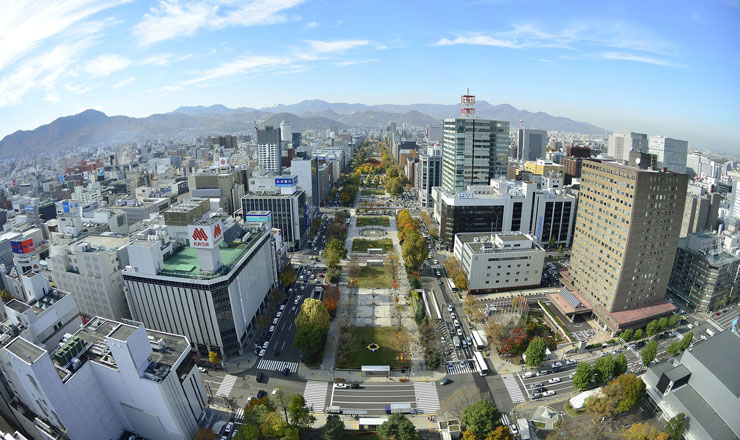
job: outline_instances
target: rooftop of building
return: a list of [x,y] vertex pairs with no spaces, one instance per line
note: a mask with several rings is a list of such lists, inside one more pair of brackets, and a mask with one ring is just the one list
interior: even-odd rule
[[5,348],[19,358],[30,364],[34,363],[38,359],[47,351],[21,337],[18,337],[5,346]]
[[[33,300],[26,302],[14,299],[6,303],[7,306],[18,313],[25,313],[30,307],[35,315],[41,315],[44,311],[69,294],[65,291],[54,288],[51,288],[45,295],[45,296],[38,300],[33,299]],[[43,274],[34,272],[34,276],[43,276]]]
[[695,345],[690,354],[700,362],[721,382],[737,397],[740,397],[740,375],[737,374],[737,360],[740,359],[740,335],[736,334],[729,330],[726,330],[718,333],[704,343]]
[[118,249],[128,244],[131,240],[130,236],[126,235],[119,235],[111,234],[107,235],[97,234],[83,234],[69,241],[67,245],[71,247],[79,243],[84,242],[88,243],[90,246],[90,250],[109,249]]
[[693,421],[697,422],[705,429],[712,439],[728,439],[737,438],[736,434],[731,430],[727,424],[706,401],[694,387],[690,383],[673,390],[675,396],[686,408],[691,413],[686,416]]
[[[679,239],[678,247],[683,250],[713,265],[723,265],[735,262],[740,260],[740,256],[728,253],[719,248],[720,249],[712,249],[708,251],[697,250],[689,247],[688,238]],[[709,232],[696,233],[696,235],[700,235],[700,238],[705,239],[717,238],[716,234]]]
[[283,194],[282,195],[280,187],[275,189],[263,190],[254,191],[256,192],[251,191],[242,198],[250,199],[251,198],[272,198],[276,197],[283,198],[290,198],[298,196],[305,191],[297,187],[294,192]]
[[[535,238],[531,235],[519,232],[475,233],[460,233],[455,235],[456,240],[458,240],[464,245],[470,248],[473,253],[511,252],[512,251],[545,251],[536,242]],[[527,242],[528,247],[506,247],[507,243],[513,244],[517,242]],[[499,240],[504,243],[504,247],[497,244]]]

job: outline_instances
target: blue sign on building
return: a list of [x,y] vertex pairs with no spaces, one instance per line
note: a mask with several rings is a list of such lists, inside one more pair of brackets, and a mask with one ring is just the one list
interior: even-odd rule
[[64,201],[63,200],[62,205],[63,212],[68,213],[70,212],[70,205],[68,201]]
[[293,186],[297,184],[297,176],[293,177],[283,178],[275,178],[275,186],[278,187],[286,187]]

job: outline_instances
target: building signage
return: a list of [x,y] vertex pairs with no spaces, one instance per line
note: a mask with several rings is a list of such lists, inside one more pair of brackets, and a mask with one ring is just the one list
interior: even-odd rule
[[196,248],[213,249],[217,247],[223,240],[222,225],[220,221],[210,224],[189,225],[189,230],[190,246]]
[[296,185],[298,180],[297,176],[293,176],[295,177],[281,178],[275,178],[275,186],[278,187],[288,187]]
[[30,238],[19,240],[15,240],[11,241],[11,249],[13,253],[18,254],[26,254],[33,253],[34,249],[33,240]]
[[475,198],[475,193],[471,192],[460,192],[455,196],[458,198]]

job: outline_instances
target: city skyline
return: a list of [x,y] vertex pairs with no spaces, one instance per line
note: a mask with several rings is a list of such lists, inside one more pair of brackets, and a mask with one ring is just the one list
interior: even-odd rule
[[422,5],[379,2],[326,3],[296,0],[235,2],[193,1],[128,2],[79,0],[52,7],[41,2],[20,2],[8,9],[0,39],[0,137],[21,129],[31,129],[88,108],[136,117],[172,111],[179,106],[223,104],[230,107],[266,107],[309,99],[377,104],[453,103],[466,86],[481,100],[570,118],[614,130],[626,130],[687,140],[691,148],[730,154],[738,149],[727,127],[740,120],[736,105],[740,91],[734,78],[740,73],[740,64],[735,59],[740,43],[729,36],[738,34],[740,3],[727,1],[696,5],[688,2],[649,4],[629,2],[605,6],[570,2],[551,5],[545,2],[472,1],[453,9],[436,2]]

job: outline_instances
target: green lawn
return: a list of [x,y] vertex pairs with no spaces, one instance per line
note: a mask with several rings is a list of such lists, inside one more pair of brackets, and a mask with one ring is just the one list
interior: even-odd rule
[[385,195],[385,191],[380,189],[367,189],[367,188],[361,190],[361,195]]
[[384,252],[389,252],[393,250],[393,244],[391,239],[370,240],[358,238],[353,240],[352,250],[353,252],[366,253],[368,249],[383,249]]
[[345,430],[343,438],[345,440],[378,440],[379,438],[374,431],[361,431]]
[[358,275],[354,277],[357,281],[357,288],[391,288],[392,286],[390,277],[386,270],[381,266],[367,266],[360,268]]
[[357,227],[372,226],[378,226],[389,227],[390,223],[389,222],[389,218],[386,216],[361,216],[357,218],[356,223]]
[[[351,330],[353,335],[352,344],[345,359],[337,359],[337,365],[341,368],[361,368],[362,365],[389,365],[393,368],[401,368],[409,366],[408,362],[402,362],[398,359],[400,343],[396,335],[396,329],[393,327],[353,327]],[[373,342],[380,345],[380,350],[373,352],[369,351],[366,347]]]

